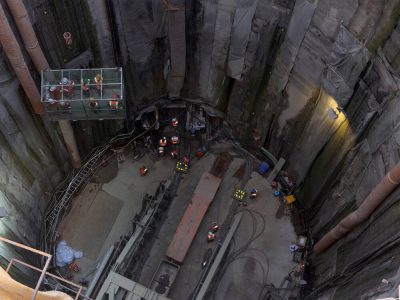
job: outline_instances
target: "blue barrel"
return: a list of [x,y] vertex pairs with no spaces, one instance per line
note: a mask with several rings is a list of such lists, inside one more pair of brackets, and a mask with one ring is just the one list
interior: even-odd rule
[[270,168],[269,164],[265,162],[261,162],[259,165],[258,170],[259,174],[263,175],[268,172],[269,168]]

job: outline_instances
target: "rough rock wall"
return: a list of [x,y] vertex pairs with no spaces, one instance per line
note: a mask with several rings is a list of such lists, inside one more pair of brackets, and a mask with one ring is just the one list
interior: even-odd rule
[[[0,220],[0,235],[5,237],[34,247],[38,245],[41,222],[45,208],[52,192],[64,176],[66,171],[70,168],[68,160],[68,154],[61,139],[50,122],[41,119],[33,113],[21,88],[18,81],[4,59],[4,54],[0,48],[0,206],[7,210],[9,216]],[[0,261],[2,266],[13,257],[25,256],[25,260],[30,256],[24,251],[16,251],[16,248],[0,242]],[[24,275],[15,268],[13,272],[18,275],[20,279],[24,280]],[[31,257],[33,262],[37,262],[37,257]],[[22,272],[27,272],[24,267]]]
[[[398,138],[399,100],[397,89],[386,88],[388,77],[392,76],[380,57],[375,57],[361,79],[347,110],[346,122],[337,130],[316,159],[308,175],[303,188],[302,200],[310,207],[310,224],[314,238],[320,237],[358,206],[372,189],[381,179],[399,160],[400,143]],[[312,259],[314,291],[308,299],[368,299],[391,288],[380,284],[383,278],[389,279],[396,274],[398,267],[395,257],[399,254],[397,249],[399,225],[393,216],[398,211],[399,195],[397,190],[371,217],[366,223],[335,245],[326,253]],[[399,283],[397,278],[393,283]]]
[[166,84],[166,74],[168,66],[169,53],[165,25],[166,15],[165,6],[163,1],[149,0],[137,1],[123,0],[113,1],[118,31],[116,34],[119,36],[121,50],[126,79],[130,83],[127,87],[131,99],[128,100],[136,106],[147,104],[151,101],[167,95]]
[[[398,162],[400,145],[398,136],[399,96],[398,57],[399,33],[397,28],[399,1],[327,1],[297,1],[286,36],[278,55],[266,91],[266,98],[254,127],[260,133],[262,144],[276,155],[285,157],[288,161],[288,167],[299,183],[303,183],[300,198],[310,210],[310,224],[313,236],[318,239],[358,205],[391,167]],[[378,296],[396,295],[396,287],[399,283],[398,272],[398,217],[399,194],[397,190],[371,217],[368,221],[321,256],[312,258],[313,277],[312,288],[307,299],[374,299]],[[337,118],[333,118],[328,112],[330,108],[336,110]],[[389,285],[380,283],[383,277],[392,281]],[[310,16],[308,22],[304,15]]]

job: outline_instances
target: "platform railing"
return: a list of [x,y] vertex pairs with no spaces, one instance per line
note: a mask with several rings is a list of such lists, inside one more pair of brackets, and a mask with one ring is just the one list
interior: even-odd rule
[[36,254],[40,255],[46,258],[44,266],[42,269],[35,267],[27,263],[22,261],[15,258],[11,259],[6,269],[6,272],[9,273],[12,266],[17,263],[41,273],[39,278],[37,282],[31,298],[32,300],[36,299],[37,294],[42,283],[46,275],[57,279],[77,288],[75,300],[79,298],[83,287],[72,282],[47,272],[48,267],[49,267],[52,255],[47,253],[11,240],[5,238],[0,236],[0,241],[10,244],[16,247],[24,249]]

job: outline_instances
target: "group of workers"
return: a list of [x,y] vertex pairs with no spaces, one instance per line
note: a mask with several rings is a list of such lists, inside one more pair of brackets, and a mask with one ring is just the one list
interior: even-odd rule
[[[170,151],[170,157],[173,159],[178,159],[178,155],[179,155],[177,147],[180,141],[178,135],[173,135],[168,142],[168,138],[164,136],[164,137],[160,138],[159,142],[158,143],[158,153],[159,157],[165,156],[166,152],[169,147]],[[179,124],[178,118],[174,117],[173,117],[170,122],[170,126],[174,128],[178,128]],[[139,168],[139,173],[143,176],[147,175],[148,171],[148,169],[144,166],[143,166]]]
[[[178,145],[180,141],[178,135],[174,135],[170,138],[170,142],[169,143],[167,137],[162,137],[159,141],[158,150],[158,154],[160,157],[165,155],[166,153],[167,148],[170,148],[170,155],[172,159],[177,159],[178,157],[178,152],[177,145]],[[172,117],[170,124],[173,128],[177,128],[179,125],[178,119],[175,116],[173,119]]]
[[[65,77],[57,85],[53,85],[49,87],[48,92],[48,105],[51,110],[55,110],[59,109],[63,110],[67,110],[71,108],[70,100],[74,97],[74,92],[75,84],[74,80],[69,79]],[[82,78],[81,83],[81,91],[83,96],[88,100],[88,104],[89,108],[95,111],[100,109],[100,102],[93,97],[91,91],[91,79],[87,78]],[[108,99],[107,105],[109,109],[115,110],[123,108],[121,98],[116,92],[112,92],[110,101]],[[103,98],[103,78],[101,74],[97,74],[93,79],[95,85],[95,89],[99,98]]]
[[168,141],[166,137],[162,137],[159,141],[159,143],[158,152],[159,156],[164,156],[167,148],[169,145],[170,144],[170,154],[172,159],[176,159],[178,156],[178,151],[176,146],[179,144],[179,137],[177,136],[173,136],[170,138],[170,142],[169,144]]

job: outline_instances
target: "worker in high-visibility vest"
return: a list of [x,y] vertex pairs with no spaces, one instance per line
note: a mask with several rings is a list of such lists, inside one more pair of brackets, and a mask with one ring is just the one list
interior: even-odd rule
[[177,117],[176,119],[175,117],[171,119],[171,126],[174,127],[178,127],[179,123],[177,119]]
[[174,159],[178,158],[178,151],[174,149],[175,150],[171,151],[171,158]]
[[90,88],[89,83],[90,85],[90,79],[86,78],[84,79],[82,79],[82,92],[85,97],[90,97]]
[[177,136],[172,136],[171,138],[171,142],[173,145],[177,145],[179,142],[179,137]]
[[96,89],[99,97],[101,97],[102,96],[103,78],[101,75],[102,74],[96,74],[96,77],[95,75],[94,80],[96,84]]
[[139,168],[140,175],[143,176],[147,175],[148,171],[148,169],[144,166],[143,166]]
[[211,226],[210,227],[210,231],[212,232],[216,232],[217,231],[219,227],[217,223],[218,222],[212,222]]
[[109,101],[108,104],[110,108],[115,110],[120,108],[120,96],[118,94],[114,93],[112,93],[112,100]]
[[65,77],[61,79],[62,90],[63,92],[66,97],[71,98],[74,94],[74,81],[69,79]]
[[213,232],[209,231],[208,234],[207,238],[208,242],[209,242],[213,241],[216,237],[216,234]]
[[92,97],[90,97],[89,100],[89,108],[93,110],[96,114],[97,112],[97,110],[99,107],[100,106],[99,101],[96,100]]
[[161,146],[158,148],[158,153],[160,156],[164,156],[165,152],[165,148]]
[[167,139],[168,138],[164,137],[160,139],[159,144],[161,147],[166,147],[167,145]]
[[254,188],[254,189],[251,190],[250,194],[250,198],[254,199],[255,198],[257,197],[258,190]]
[[56,101],[61,99],[61,91],[59,86],[51,86],[49,89],[50,98],[54,100],[56,100]]

